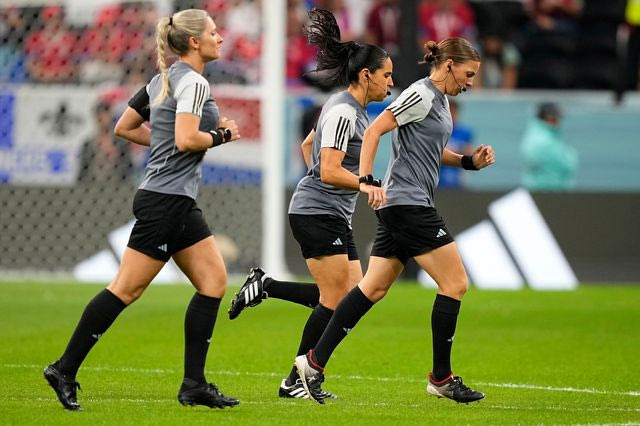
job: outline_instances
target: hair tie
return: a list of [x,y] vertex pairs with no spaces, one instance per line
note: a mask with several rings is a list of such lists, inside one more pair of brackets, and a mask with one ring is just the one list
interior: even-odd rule
[[173,22],[173,20],[172,16],[170,17],[169,18],[169,26],[172,26]]

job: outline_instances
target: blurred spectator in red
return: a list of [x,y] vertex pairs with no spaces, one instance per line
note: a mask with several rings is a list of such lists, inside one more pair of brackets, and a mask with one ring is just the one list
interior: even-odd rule
[[474,88],[486,88],[511,90],[517,88],[518,76],[518,70],[521,60],[520,53],[515,45],[506,39],[500,31],[490,31],[481,36],[480,41],[480,51],[482,59],[482,65],[479,70],[474,84]]
[[142,71],[142,77],[147,81],[155,75],[156,71],[155,67],[148,64],[155,64],[156,59],[155,36],[156,24],[158,20],[158,13],[153,3],[133,3],[124,5],[119,24],[126,34],[125,46],[123,54],[123,58],[126,76],[123,78],[129,82],[133,79],[129,76],[133,73],[137,77]]
[[[226,49],[228,54],[225,59],[236,62],[240,65],[239,71],[243,74],[243,78],[248,82],[258,82],[260,73],[261,37],[262,36],[261,25],[260,7],[259,2],[252,0],[237,0],[231,3],[226,14],[225,33],[225,42],[227,45]],[[247,25],[248,22],[254,23],[251,25]]]
[[382,47],[389,55],[393,57],[398,54],[399,50],[398,41],[399,37],[398,30],[400,15],[399,0],[376,0],[368,14],[366,22],[365,41],[367,43]]
[[98,83],[106,81],[121,81],[125,72],[122,63],[128,40],[132,35],[131,31],[124,32],[122,18],[123,9],[121,5],[111,5],[102,8],[98,12],[93,26],[85,31],[80,42],[83,60],[80,66],[80,81],[88,83]]
[[534,25],[538,31],[559,33],[571,35],[577,33],[578,29],[578,24],[577,19],[581,13],[583,5],[582,0],[524,0],[525,9],[531,18]]
[[446,38],[457,37],[462,37],[474,44],[476,34],[475,17],[473,11],[466,1],[462,0],[424,0],[420,7],[418,25],[421,37],[421,41],[420,45],[430,40],[438,42]]
[[25,52],[27,56],[27,70],[33,80],[44,82],[64,82],[72,80],[77,76],[77,67],[75,61],[77,38],[76,34],[68,29],[64,21],[64,12],[61,6],[47,6],[42,9],[40,13],[41,30],[33,32],[29,35],[25,43]]
[[301,6],[300,0],[288,0],[287,8],[286,49],[286,74],[287,84],[292,85],[301,84],[303,73],[315,69],[315,49],[307,43],[307,40],[302,31],[305,11]]

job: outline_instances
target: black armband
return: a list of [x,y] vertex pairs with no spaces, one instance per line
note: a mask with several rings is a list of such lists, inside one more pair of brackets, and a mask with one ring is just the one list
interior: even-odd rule
[[479,170],[475,165],[473,162],[473,157],[470,155],[463,155],[461,159],[461,164],[463,169],[468,170]]
[[128,106],[135,110],[145,121],[149,121],[150,117],[149,95],[146,90],[146,86],[143,86],[128,102]]
[[360,176],[359,179],[359,183],[363,183],[374,186],[379,187],[381,187],[382,183],[380,179],[377,179],[372,176],[374,175],[368,174],[370,175]]

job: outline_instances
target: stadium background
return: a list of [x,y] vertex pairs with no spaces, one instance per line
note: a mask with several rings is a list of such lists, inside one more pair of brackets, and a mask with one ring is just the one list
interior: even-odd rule
[[[640,179],[638,67],[638,1],[566,1],[577,6],[575,14],[556,14],[563,24],[558,31],[542,31],[535,26],[534,1],[377,1],[371,0],[317,1],[288,0],[279,34],[285,59],[281,77],[285,93],[269,93],[265,76],[272,65],[263,44],[268,24],[269,1],[168,0],[127,2],[67,0],[61,1],[14,0],[0,3],[0,276],[47,279],[69,279],[85,261],[92,270],[105,269],[93,278],[107,282],[119,254],[112,233],[131,221],[130,201],[145,165],[146,151],[113,137],[111,131],[129,96],[155,74],[154,31],[158,17],[189,6],[209,9],[225,37],[222,59],[208,65],[205,74],[223,114],[238,121],[244,140],[207,153],[199,201],[217,237],[222,240],[229,272],[242,275],[251,265],[273,264],[276,271],[306,274],[303,261],[284,221],[289,197],[304,168],[298,146],[328,92],[303,76],[313,65],[313,50],[306,45],[300,31],[308,8],[315,6],[333,9],[343,30],[343,39],[378,42],[394,56],[394,98],[402,89],[428,71],[419,64],[422,40],[447,34],[465,36],[484,49],[489,38],[499,38],[511,48],[510,63],[517,71],[517,83],[495,88],[489,82],[459,97],[461,123],[474,131],[474,142],[494,145],[498,164],[478,174],[467,173],[460,184],[440,189],[437,202],[451,229],[458,234],[487,217],[487,205],[520,186],[522,171],[520,139],[539,102],[556,101],[563,110],[562,134],[579,155],[579,169],[572,189],[559,192],[533,192],[534,199],[580,282],[640,282]],[[373,236],[374,216],[361,204],[354,223],[361,254],[365,254]],[[265,102],[282,110],[278,141],[268,139]],[[385,143],[376,162],[376,175],[383,176],[390,147]],[[278,203],[279,226],[265,219],[269,199]],[[387,104],[369,105],[372,118]],[[265,176],[276,168],[276,180],[265,184]],[[408,267],[406,278],[415,278],[416,270]],[[272,226],[278,231],[275,237],[264,229]],[[280,259],[274,263],[268,259],[273,251]]]

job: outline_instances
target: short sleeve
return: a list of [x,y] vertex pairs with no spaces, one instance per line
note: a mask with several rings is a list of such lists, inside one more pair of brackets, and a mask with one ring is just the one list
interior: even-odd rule
[[321,148],[329,147],[339,149],[346,153],[348,142],[353,136],[355,132],[356,112],[354,108],[347,104],[340,104],[332,107],[324,116],[320,124],[322,131]]
[[204,104],[210,98],[210,88],[208,83],[203,77],[193,74],[186,74],[179,82],[173,95],[177,103],[176,114],[183,113],[190,113],[201,117]]
[[399,97],[386,108],[393,113],[399,126],[422,120],[427,116],[431,108],[434,95],[427,89],[416,84],[411,86],[401,93]]

